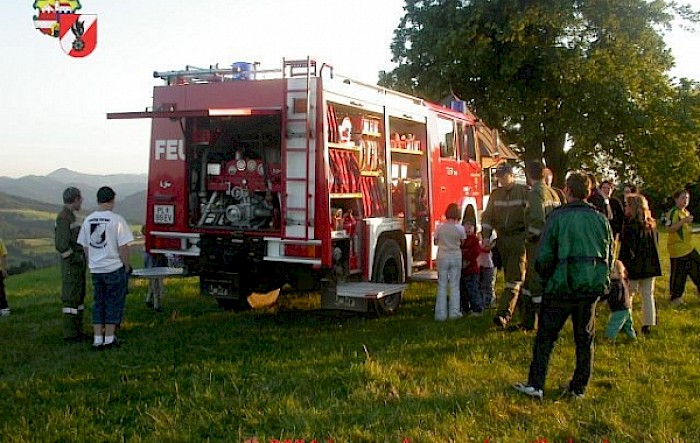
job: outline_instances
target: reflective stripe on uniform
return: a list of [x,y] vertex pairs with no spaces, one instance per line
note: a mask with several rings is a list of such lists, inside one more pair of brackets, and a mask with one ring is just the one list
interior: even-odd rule
[[538,236],[543,232],[541,231],[543,230],[533,226],[529,226],[528,228],[528,232]]
[[526,200],[522,199],[515,199],[513,200],[498,200],[493,202],[494,206],[497,207],[504,207],[519,206],[523,206],[526,204]]
[[62,313],[66,314],[77,315],[81,313],[85,308],[84,304],[80,304],[77,308],[63,307],[62,309]]

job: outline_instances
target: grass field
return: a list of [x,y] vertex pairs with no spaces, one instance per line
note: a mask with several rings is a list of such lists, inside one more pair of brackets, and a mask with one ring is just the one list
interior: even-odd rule
[[[700,305],[694,285],[688,285],[688,306],[672,309],[667,302],[668,259],[664,256],[665,274],[657,283],[659,325],[651,336],[641,336],[636,343],[609,344],[598,334],[594,375],[585,400],[559,399],[559,387],[565,384],[573,371],[574,351],[571,327],[567,325],[553,354],[544,401],[533,401],[512,390],[510,384],[526,379],[533,338],[533,333],[495,331],[488,316],[443,323],[433,322],[434,283],[412,283],[396,316],[372,319],[358,314],[321,311],[318,294],[292,293],[270,310],[236,313],[219,311],[214,301],[199,296],[195,279],[168,280],[163,313],[155,314],[144,307],[145,283],[132,281],[121,348],[93,353],[88,345],[67,345],[62,342],[58,268],[51,268],[8,278],[6,282],[13,314],[0,320],[0,442],[70,441],[189,442],[299,441],[370,442],[698,442],[700,409]],[[601,332],[609,312],[601,305],[597,330]],[[639,329],[639,306],[636,302],[635,317]]]

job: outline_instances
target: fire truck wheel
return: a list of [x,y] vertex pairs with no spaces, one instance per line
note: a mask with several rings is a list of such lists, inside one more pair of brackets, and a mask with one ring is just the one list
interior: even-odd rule
[[[375,261],[373,271],[373,281],[377,283],[403,283],[406,281],[405,260],[400,247],[396,241],[390,239],[385,241],[379,248]],[[396,293],[378,300],[373,304],[378,315],[393,315],[397,310],[401,300],[401,293]]]

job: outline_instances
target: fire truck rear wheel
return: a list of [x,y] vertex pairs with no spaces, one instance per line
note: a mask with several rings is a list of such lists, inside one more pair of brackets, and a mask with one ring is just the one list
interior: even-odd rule
[[[373,276],[372,280],[377,283],[405,283],[406,279],[405,258],[398,244],[395,240],[390,239],[383,242],[378,251],[373,268]],[[397,293],[381,298],[373,304],[378,315],[393,315],[397,310],[401,300],[401,293]]]

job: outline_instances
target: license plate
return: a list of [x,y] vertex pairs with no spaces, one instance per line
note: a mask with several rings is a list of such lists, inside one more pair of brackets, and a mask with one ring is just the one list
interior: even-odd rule
[[154,205],[154,224],[174,224],[174,205]]

